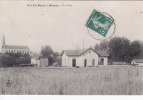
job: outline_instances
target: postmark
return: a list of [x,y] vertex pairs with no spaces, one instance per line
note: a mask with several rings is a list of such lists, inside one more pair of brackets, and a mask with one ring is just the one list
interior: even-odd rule
[[112,16],[107,13],[103,12],[100,12],[94,9],[89,17],[89,18],[86,23],[85,26],[87,27],[88,31],[89,34],[94,38],[100,40],[108,39],[108,38],[112,37],[112,36],[115,32],[116,27],[115,22],[115,21]]

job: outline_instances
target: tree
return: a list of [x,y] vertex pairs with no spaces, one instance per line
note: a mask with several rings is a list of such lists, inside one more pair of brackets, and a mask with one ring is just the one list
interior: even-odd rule
[[58,52],[54,52],[54,56],[56,57],[60,55]]
[[1,60],[2,66],[5,67],[9,67],[14,65],[14,59],[12,59],[12,57],[8,54],[3,54]]
[[41,53],[43,57],[47,57],[49,61],[49,65],[52,65],[54,61],[54,53],[51,47],[52,46],[47,45],[46,46],[41,48]]
[[108,51],[109,48],[108,44],[109,46],[109,42],[106,40],[104,40],[100,42],[98,46],[98,44],[95,45],[95,50],[97,50]]
[[112,38],[109,42],[109,50],[111,59],[115,61],[124,61],[128,62],[130,58],[129,49],[130,51],[130,42],[127,38],[121,37],[116,37]]
[[44,57],[49,57],[49,56],[53,55],[53,51],[51,47],[52,46],[46,45],[47,46],[43,47],[42,46],[41,53]]
[[130,50],[129,54],[130,52],[131,60],[132,60],[136,57],[140,56],[142,53],[142,42],[140,41],[134,40],[136,41],[131,42]]
[[[59,66],[60,66],[62,61],[59,53],[58,52],[54,52],[54,66]],[[55,65],[55,64],[56,64],[57,65]]]
[[115,38],[111,38],[109,42],[105,40],[106,41],[103,41],[98,44],[96,44],[95,49],[96,50],[103,50],[107,52],[108,52],[109,56],[109,59],[112,61],[123,61],[128,62],[130,63],[135,57],[139,57],[142,53],[143,49],[143,43],[140,41],[134,40],[136,41],[130,42],[127,38],[121,37],[113,37]]
[[99,46],[100,50],[106,50],[104,51],[108,50],[109,46],[108,47],[109,44],[107,40],[104,40],[100,42]]
[[100,50],[100,48],[98,44],[96,44],[94,48],[96,50]]

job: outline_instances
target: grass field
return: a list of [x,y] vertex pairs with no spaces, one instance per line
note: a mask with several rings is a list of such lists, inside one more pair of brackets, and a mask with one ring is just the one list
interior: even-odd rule
[[96,94],[101,95],[134,95],[138,95],[143,94],[143,67],[123,66],[106,66],[102,67],[79,68],[31,68],[33,67],[27,68],[20,68],[16,67],[12,68],[0,68],[0,94],[39,94],[44,95],[42,94],[55,95],[88,95],[88,94],[92,95]]

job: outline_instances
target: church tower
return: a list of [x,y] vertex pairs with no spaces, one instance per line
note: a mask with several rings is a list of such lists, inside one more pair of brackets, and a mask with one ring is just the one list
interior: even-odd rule
[[5,36],[3,34],[2,43],[2,48],[6,47],[5,46]]

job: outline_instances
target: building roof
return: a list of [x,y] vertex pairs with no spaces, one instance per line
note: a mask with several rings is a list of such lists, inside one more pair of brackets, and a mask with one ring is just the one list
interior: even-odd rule
[[48,59],[48,57],[46,57],[41,54],[33,54],[35,55],[31,55],[31,59],[39,60],[39,59],[43,58]]
[[143,63],[143,59],[133,59],[134,62],[139,63]]
[[101,57],[108,57],[110,55],[105,51],[97,51],[96,49],[97,54]]
[[30,58],[33,59],[38,60],[40,58],[38,56],[34,56]]
[[69,56],[80,56],[81,55],[88,50],[91,50],[98,54],[100,57],[108,57],[109,56],[107,52],[103,51],[98,51],[91,48],[87,48],[89,49],[85,49],[75,50],[64,50],[62,53],[63,55],[64,51],[66,55]]
[[30,49],[26,46],[22,46],[10,45],[5,45],[4,49]]
[[86,51],[86,49],[82,49],[80,50],[66,50],[64,51],[67,56],[77,56]]

